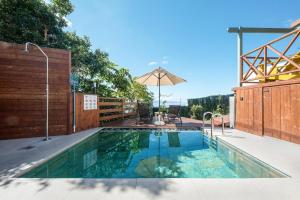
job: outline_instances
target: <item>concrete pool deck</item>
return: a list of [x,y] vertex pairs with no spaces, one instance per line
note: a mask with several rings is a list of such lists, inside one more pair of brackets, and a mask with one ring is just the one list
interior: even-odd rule
[[37,164],[46,160],[52,155],[63,150],[94,133],[100,129],[93,129],[76,134],[54,137],[49,142],[41,142],[41,138],[36,138],[0,141],[0,169],[1,173],[0,190],[0,200],[13,199],[54,199],[58,200],[95,199],[120,199],[124,200],[129,199],[143,200],[150,199],[207,199],[226,199],[230,200],[237,199],[265,199],[279,200],[288,199],[300,199],[300,145],[295,144],[269,137],[263,137],[257,136],[233,129],[227,129],[223,137],[218,129],[215,133],[220,138],[252,155],[289,175],[291,178],[272,178],[242,179],[142,179],[37,179],[11,178],[12,175],[24,170],[30,166]]
[[55,154],[59,153],[78,142],[86,138],[91,135],[100,130],[100,128],[96,128],[88,130],[79,132],[74,134],[58,136],[51,136],[49,141],[43,141],[44,138],[40,137],[34,138],[28,138],[5,140],[0,140],[0,180],[6,177],[12,177],[19,173],[21,173],[31,167],[47,160]]

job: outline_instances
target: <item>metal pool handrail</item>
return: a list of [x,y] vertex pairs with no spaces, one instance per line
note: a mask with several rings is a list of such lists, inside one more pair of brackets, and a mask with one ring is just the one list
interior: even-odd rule
[[205,123],[204,124],[205,119],[205,116],[208,114],[212,115],[211,116],[211,139],[213,135],[212,136],[213,132],[213,113],[211,112],[206,112],[203,114],[202,123],[202,128],[204,133]]

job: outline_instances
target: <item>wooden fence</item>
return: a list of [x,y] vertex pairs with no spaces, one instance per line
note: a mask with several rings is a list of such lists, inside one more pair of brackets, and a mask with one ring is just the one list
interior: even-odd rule
[[99,120],[99,121],[101,125],[112,120],[123,119],[127,117],[136,115],[136,102],[130,102],[123,98],[112,98],[102,97],[98,97]]
[[[41,137],[45,135],[46,109],[46,97],[45,93],[46,83],[46,64],[45,57],[34,47],[30,46],[28,53],[24,52],[24,45],[20,45],[4,42],[0,42],[0,139],[6,139],[26,137]],[[69,82],[71,66],[71,54],[69,51],[58,49],[43,48],[49,59],[49,135],[59,135],[71,133],[71,117],[70,86]]]
[[[25,45],[0,42],[0,139],[7,139],[27,137],[41,137],[45,136],[46,113],[46,64],[45,57],[35,47],[29,46],[29,52],[24,52]],[[70,82],[71,64],[71,53],[66,50],[47,48],[42,48],[49,58],[49,135],[60,135],[72,133],[73,111],[72,99]],[[99,97],[98,107],[94,110],[83,110],[83,94],[77,94],[76,99],[76,131],[82,130],[102,125],[112,120],[123,119],[136,114],[136,103],[127,101],[119,98],[107,98]]]
[[84,94],[77,93],[76,96],[76,131],[79,131],[100,126],[104,126],[108,123],[115,120],[122,120],[128,117],[135,116],[136,114],[136,102],[131,102],[123,98],[98,97],[98,105],[97,109],[91,110],[83,110],[84,102]]
[[76,122],[75,125],[76,129],[75,130],[76,132],[92,128],[95,128],[99,126],[99,116],[98,109],[92,110],[84,110],[84,95],[86,94],[78,93],[76,94],[75,107],[76,112],[75,121]]

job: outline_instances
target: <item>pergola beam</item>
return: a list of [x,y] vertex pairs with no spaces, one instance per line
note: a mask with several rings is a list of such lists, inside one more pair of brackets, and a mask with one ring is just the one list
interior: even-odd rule
[[267,28],[249,27],[230,27],[226,30],[230,33],[262,33],[287,33],[292,31],[296,28]]

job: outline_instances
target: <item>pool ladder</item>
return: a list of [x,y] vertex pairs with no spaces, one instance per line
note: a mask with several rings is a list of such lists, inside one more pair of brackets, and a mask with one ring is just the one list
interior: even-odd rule
[[202,123],[202,129],[204,133],[205,123],[205,116],[209,114],[211,115],[211,138],[213,138],[213,135],[214,125],[213,121],[215,117],[221,117],[222,121],[222,135],[224,135],[224,119],[223,115],[222,115],[218,113],[214,114],[211,112],[206,112],[203,114]]
[[202,123],[202,129],[204,133],[205,129],[204,131],[205,125],[205,119],[206,115],[210,114],[211,116],[211,139],[213,135],[212,136],[213,130],[213,122],[212,118],[213,114],[212,112],[206,112],[203,114]]
[[211,137],[210,143],[210,147],[211,147],[216,150],[218,149],[218,143],[216,139],[212,139]]

